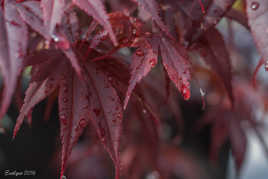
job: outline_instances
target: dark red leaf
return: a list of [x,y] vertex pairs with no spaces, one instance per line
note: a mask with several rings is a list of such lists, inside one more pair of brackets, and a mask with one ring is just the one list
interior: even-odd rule
[[78,76],[69,68],[64,74],[64,80],[61,81],[60,86],[58,101],[59,107],[59,114],[60,126],[61,130],[60,132],[62,145],[61,176],[62,177],[64,173],[67,160],[71,153],[73,147],[76,143],[79,137],[82,133],[84,129],[87,125],[89,121],[89,110],[88,112],[90,95],[85,85],[84,81],[80,80]]
[[232,156],[233,155],[235,159],[236,168],[239,172],[245,158],[246,151],[247,147],[247,138],[245,132],[242,128],[241,125],[238,120],[231,118],[230,121],[230,125],[229,129],[232,152]]
[[5,2],[4,10],[0,9],[0,66],[4,80],[4,84],[5,84],[1,103],[0,116],[0,120],[6,112],[9,106],[15,87],[16,87],[17,79],[22,69],[22,59],[26,52],[27,45],[28,39],[28,30],[25,24],[21,18],[15,6],[16,2],[12,0]]
[[50,36],[53,35],[55,26],[61,23],[61,20],[64,13],[66,4],[66,0],[41,0],[41,6],[43,10],[44,23],[48,33]]
[[49,36],[45,28],[44,29],[43,20],[42,11],[40,7],[40,3],[36,1],[25,1],[27,2],[17,4],[17,8],[21,16],[26,23],[34,30],[40,34],[47,39],[49,39]]
[[190,35],[190,36],[193,35],[192,40],[193,41],[197,39],[202,34],[218,23],[229,9],[230,9],[235,1],[236,0],[213,0],[208,9],[207,9],[202,21],[200,24],[200,26],[195,33]]
[[190,97],[190,92],[191,68],[186,51],[178,44],[176,44],[176,47],[172,42],[165,38],[161,38],[160,47],[160,48],[162,59],[163,64],[169,76],[169,77],[173,82],[184,98],[187,101]]
[[113,42],[115,46],[117,46],[117,42],[116,37],[114,33],[111,25],[109,21],[109,18],[105,10],[105,8],[101,0],[73,0],[74,5],[75,4],[80,8],[84,10],[87,14],[91,16],[103,26],[105,30],[109,33],[110,37]]
[[76,71],[79,76],[81,76],[81,71],[78,60],[76,56],[71,47],[71,45],[69,41],[63,32],[60,32],[53,34],[50,36],[45,29],[42,18],[39,17],[42,11],[41,12],[40,4],[39,2],[35,2],[29,1],[30,2],[21,3],[18,7],[20,13],[25,22],[32,28],[39,33],[49,41],[51,37],[52,38],[56,46],[61,49],[68,58],[70,61],[73,67]]
[[[228,50],[227,49],[224,40],[222,36],[216,29],[212,28],[207,31],[204,36],[201,40],[201,44],[197,46],[197,50],[201,53],[199,54],[204,57],[202,58],[220,78],[222,81],[231,100],[232,101],[233,101],[232,82],[231,61]],[[213,36],[213,38],[210,37]]]
[[160,16],[160,10],[161,12],[158,2],[155,1],[157,0],[134,0],[132,1],[138,2],[139,6],[146,10],[147,11],[151,14],[152,18],[162,31],[166,33],[170,38],[171,36],[169,35],[169,31],[168,29],[162,20]]
[[218,161],[219,157],[220,150],[224,143],[227,142],[229,135],[229,126],[223,121],[219,121],[218,119],[217,123],[216,121],[212,127],[211,134],[210,155],[210,159],[215,162],[216,161]]
[[116,168],[116,178],[118,179],[120,170],[119,149],[119,145],[121,133],[121,129],[123,113],[121,102],[118,96],[116,91],[113,87],[110,81],[111,79],[107,76],[101,71],[91,64],[86,64],[86,72],[88,75],[88,79],[89,83],[88,88],[92,94],[90,98],[90,114],[93,124],[97,130],[99,136],[101,141],[113,160]]
[[157,52],[154,51],[151,46],[147,41],[141,41],[142,45],[136,50],[132,57],[131,72],[131,77],[129,83],[128,89],[126,95],[126,97],[124,103],[124,109],[126,108],[127,104],[132,92],[134,89],[137,83],[139,83],[142,79],[142,78],[146,76],[156,64],[157,62]]
[[60,79],[61,79],[61,74],[58,70],[63,70],[59,67],[54,69],[55,71],[50,74],[44,81],[32,81],[29,86],[26,92],[26,97],[25,95],[24,103],[20,111],[20,114],[17,120],[13,133],[13,138],[15,137],[25,117],[30,113],[34,106],[40,102],[48,96],[58,87]]
[[248,23],[250,27],[253,36],[256,44],[257,44],[258,49],[263,59],[267,59],[268,57],[268,35],[267,31],[268,25],[267,21],[268,15],[268,1],[264,0],[246,0],[247,10]]

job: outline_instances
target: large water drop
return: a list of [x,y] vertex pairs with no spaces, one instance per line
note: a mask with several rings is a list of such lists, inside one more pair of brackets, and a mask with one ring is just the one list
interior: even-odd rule
[[251,5],[251,9],[255,11],[256,10],[259,8],[260,4],[257,2],[252,2]]

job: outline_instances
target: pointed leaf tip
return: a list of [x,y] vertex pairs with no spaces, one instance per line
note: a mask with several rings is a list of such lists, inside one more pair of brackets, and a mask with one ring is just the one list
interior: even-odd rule
[[8,109],[13,94],[17,83],[17,79],[22,68],[22,60],[19,59],[25,55],[28,41],[28,30],[26,25],[20,16],[18,12],[14,1],[5,1],[4,11],[0,7],[0,66],[2,73],[4,81],[4,89],[1,104],[0,115],[0,119],[2,118]]
[[142,42],[141,40],[139,47],[132,56],[131,73],[131,77],[129,83],[128,90],[127,90],[123,108],[126,109],[128,102],[132,92],[135,88],[136,84],[140,82],[151,70],[157,63],[157,52],[156,52],[153,50],[151,45],[145,40],[143,40]]
[[112,26],[109,21],[109,17],[101,0],[73,0],[72,2],[77,5],[77,6],[83,10],[89,15],[93,17],[98,23],[102,25],[105,30],[109,33],[111,39],[115,46],[118,46],[118,43],[115,35],[113,31]]

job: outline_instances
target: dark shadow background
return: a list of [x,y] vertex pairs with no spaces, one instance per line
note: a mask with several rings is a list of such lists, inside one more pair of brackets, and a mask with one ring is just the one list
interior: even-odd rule
[[[60,161],[59,159],[55,159],[61,143],[58,141],[59,127],[57,112],[57,104],[54,105],[49,121],[44,121],[44,111],[46,102],[44,101],[34,108],[32,115],[32,124],[31,128],[25,121],[14,140],[12,140],[12,131],[18,115],[18,111],[15,105],[12,104],[7,114],[12,122],[9,129],[4,133],[0,134],[0,168],[1,178],[24,178],[47,179],[58,179],[60,171],[59,167]],[[180,103],[183,117],[185,119],[185,138],[180,146],[186,150],[190,151],[210,165],[209,160],[210,128],[208,127],[201,131],[201,133],[195,134],[191,130],[196,120],[200,119],[204,113],[202,109],[200,101],[191,100],[186,102],[182,100]],[[229,150],[229,146],[227,143],[220,155],[219,169],[215,170],[206,170],[211,173],[209,175],[213,176],[218,179],[222,179],[226,178],[226,170]],[[35,171],[37,175],[31,176],[5,176],[5,172],[6,170],[19,172],[27,170]],[[171,139],[176,135],[178,127],[174,123],[174,119],[166,119],[167,122],[171,129]]]

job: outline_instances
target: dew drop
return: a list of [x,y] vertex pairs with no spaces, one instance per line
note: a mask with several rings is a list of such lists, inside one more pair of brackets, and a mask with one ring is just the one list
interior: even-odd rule
[[181,92],[184,99],[185,100],[189,100],[190,96],[190,91],[187,87],[187,86],[183,84],[181,88]]
[[260,4],[259,3],[254,1],[254,2],[251,3],[251,9],[255,11],[256,10],[259,8]]
[[51,36],[53,40],[57,45],[57,47],[61,48],[65,50],[68,50],[70,48],[70,44],[68,40],[63,36],[51,35],[53,36]]
[[79,127],[83,128],[87,126],[87,122],[85,118],[81,118],[79,122]]
[[66,93],[68,92],[68,88],[66,86],[63,88],[63,92]]
[[268,59],[265,63],[265,70],[267,73],[268,69]]
[[149,62],[152,67],[154,67],[156,64],[156,59],[150,59]]
[[146,111],[148,110],[144,109],[141,111],[145,114],[148,112]]
[[126,44],[130,41],[126,38],[122,40],[123,45],[124,44]]
[[201,10],[203,14],[206,14],[206,11],[204,6],[201,0],[199,0],[199,5],[200,3]]
[[12,21],[9,22],[10,24],[14,26],[21,27],[21,25],[17,23],[17,22],[12,20]]
[[57,46],[65,50],[68,50],[70,48],[70,44],[67,40],[65,41],[59,41],[57,44]]
[[118,113],[117,116],[118,119],[121,119],[122,118],[122,114],[120,113]]
[[57,43],[58,41],[59,43],[59,37],[53,34],[51,37],[52,37],[53,41]]
[[113,80],[112,76],[108,76],[108,81],[110,82],[114,81]]
[[64,103],[67,103],[68,101],[67,97],[66,99],[65,97],[63,100]]
[[144,56],[144,52],[142,50],[138,49],[139,50],[136,50],[135,54],[138,56]]
[[64,115],[63,114],[60,118],[61,121],[63,125],[67,125],[68,122]]
[[145,32],[145,36],[147,37],[151,37],[152,33],[150,32]]

